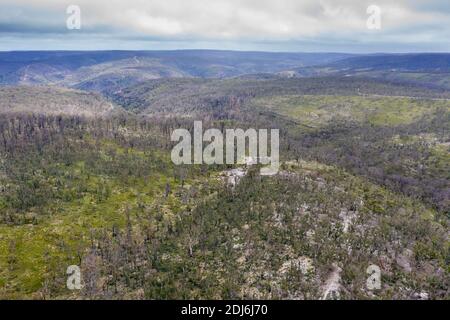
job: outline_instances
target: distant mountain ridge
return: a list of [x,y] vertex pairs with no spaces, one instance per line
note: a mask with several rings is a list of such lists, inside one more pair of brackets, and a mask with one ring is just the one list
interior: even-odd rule
[[450,53],[412,53],[410,54],[380,54],[362,55],[350,57],[322,65],[298,68],[281,72],[279,76],[292,77],[305,77],[328,76],[376,78],[391,82],[415,84],[429,88],[437,88],[450,89]]
[[450,54],[444,53],[420,53],[416,54],[391,54],[371,55],[351,57],[325,65],[325,66],[340,69],[348,69],[353,70],[357,69],[386,70],[411,71],[434,72],[450,72]]
[[429,87],[450,88],[450,54],[446,53],[382,54],[373,54],[359,55],[340,53],[298,53],[252,52],[209,50],[178,50],[173,51],[46,51],[0,52],[0,85],[53,85],[103,93],[109,95],[117,93],[126,88],[149,80],[171,78],[190,78],[219,79],[239,77],[256,78],[254,79],[277,77],[286,78],[328,76],[354,76],[378,78],[396,82],[416,83]]
[[[127,73],[131,75],[130,82],[156,78],[179,77],[223,78],[256,73],[275,73],[288,69],[327,63],[352,56],[348,54],[332,53],[290,53],[248,52],[205,50],[181,50],[179,51],[53,51],[0,52],[0,84],[52,84],[69,85],[77,87],[86,87],[89,81],[93,82],[93,86],[111,85],[111,83],[101,78],[106,74],[112,79],[123,78]],[[95,79],[98,74],[100,79]]]

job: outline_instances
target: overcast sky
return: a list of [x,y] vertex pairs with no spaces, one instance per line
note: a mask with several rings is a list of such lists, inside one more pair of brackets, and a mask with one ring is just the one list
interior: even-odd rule
[[[64,49],[68,50],[123,49],[185,49],[189,48],[282,51],[390,52],[450,51],[450,0],[231,0],[55,0],[0,0],[0,50],[39,50]],[[69,30],[65,24],[69,16],[66,12],[68,5],[78,5],[81,10],[81,30]],[[371,30],[367,28],[367,7],[374,4],[381,9],[381,30]]]

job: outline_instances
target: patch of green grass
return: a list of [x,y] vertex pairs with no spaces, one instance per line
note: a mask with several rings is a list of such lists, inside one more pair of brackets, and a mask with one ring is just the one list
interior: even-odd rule
[[337,96],[308,96],[286,95],[254,99],[253,104],[255,107],[267,109],[271,111],[294,119],[298,121],[302,124],[312,128],[319,128],[331,123],[333,120],[340,119],[350,121],[361,122],[366,121],[374,125],[381,126],[392,126],[402,124],[408,124],[418,120],[424,115],[439,108],[444,108],[450,111],[450,101],[423,100],[410,98],[388,97]]

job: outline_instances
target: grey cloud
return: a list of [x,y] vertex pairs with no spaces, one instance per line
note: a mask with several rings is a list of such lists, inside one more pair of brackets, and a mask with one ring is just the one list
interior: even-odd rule
[[[444,43],[450,43],[450,5],[447,0],[370,0],[195,0],[130,0],[126,1],[112,0],[86,0],[68,1],[42,0],[38,2],[30,0],[0,0],[0,38],[8,38],[9,44],[16,37],[25,37],[29,39],[48,39],[52,44],[59,43],[63,47],[75,45],[62,43],[66,41],[90,42],[94,45],[101,43],[95,40],[108,39],[102,42],[122,47],[128,42],[130,46],[147,42],[156,43],[198,43],[216,45],[233,43],[237,47],[252,44],[256,47],[263,46],[279,50],[297,48],[301,50],[301,45],[306,46],[341,47],[348,46],[348,51],[362,50],[364,46],[382,51],[392,44],[412,50],[422,47],[425,42],[430,50],[441,50]],[[75,2],[81,7],[82,17],[82,30],[69,32],[65,27],[66,16],[65,9],[71,2]],[[366,29],[366,9],[369,4],[378,4],[382,9],[382,30],[375,32]],[[57,35],[72,35],[67,39]],[[5,44],[0,44],[0,49],[4,49]]]

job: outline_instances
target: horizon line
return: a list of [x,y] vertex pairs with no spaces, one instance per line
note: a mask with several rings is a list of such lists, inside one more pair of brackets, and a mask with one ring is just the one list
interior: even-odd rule
[[197,51],[224,52],[258,53],[290,54],[339,54],[364,55],[381,55],[386,54],[386,55],[427,54],[450,54],[450,51],[414,51],[396,52],[380,51],[361,53],[362,52],[340,51],[282,51],[260,50],[250,50],[228,49],[207,49],[197,48],[195,49],[95,49],[91,50],[85,49],[49,49],[45,50],[31,49],[5,50],[0,49],[0,53],[29,52],[158,52]]

